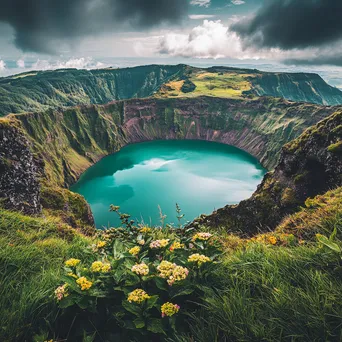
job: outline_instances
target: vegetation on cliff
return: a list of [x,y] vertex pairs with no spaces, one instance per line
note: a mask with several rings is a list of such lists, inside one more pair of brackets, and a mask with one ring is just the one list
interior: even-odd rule
[[266,231],[275,228],[283,217],[298,210],[305,202],[307,198],[324,193],[329,190],[342,185],[342,155],[330,147],[338,145],[342,138],[342,111],[338,110],[332,115],[306,130],[301,136],[285,145],[279,162],[275,170],[265,175],[264,179],[250,199],[241,202],[235,206],[227,206],[208,216],[201,217],[197,223],[204,223],[213,227],[222,227],[246,235],[254,234],[261,230]]
[[135,98],[143,98],[152,96],[161,97],[183,97],[210,96],[228,98],[253,98],[263,96],[279,97],[294,101],[307,102],[328,105],[335,105],[342,104],[342,92],[335,88],[328,85],[320,76],[313,74],[297,74],[261,72],[257,70],[239,69],[224,67],[215,67],[203,69],[182,65],[169,66],[165,65],[151,65],[131,68],[117,69],[112,68],[93,70],[62,69],[53,71],[34,71],[0,79],[0,116],[12,113],[20,113],[30,111],[43,111],[48,109],[80,105],[103,104],[116,100]]

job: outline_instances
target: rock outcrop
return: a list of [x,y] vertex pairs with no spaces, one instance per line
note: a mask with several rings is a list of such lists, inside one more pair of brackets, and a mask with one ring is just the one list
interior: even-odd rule
[[40,188],[39,177],[43,171],[43,167],[42,160],[33,155],[30,144],[31,145],[20,127],[20,123],[15,120],[2,120],[0,123],[0,199],[3,207],[21,211],[26,214],[38,214],[41,212],[40,195]]
[[195,225],[202,224],[214,227],[224,227],[228,230],[240,233],[244,235],[252,235],[260,231],[272,230],[285,216],[294,212],[304,203],[307,198],[315,196],[342,185],[342,128],[342,110],[339,110],[329,117],[323,120],[316,125],[308,129],[298,138],[284,146],[279,164],[274,171],[266,174],[263,181],[251,198],[233,206],[227,206],[207,216],[203,216],[194,222]]

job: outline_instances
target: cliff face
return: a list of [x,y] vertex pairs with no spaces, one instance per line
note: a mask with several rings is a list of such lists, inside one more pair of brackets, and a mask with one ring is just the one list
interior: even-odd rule
[[326,105],[337,105],[342,103],[342,93],[340,90],[329,85],[317,74],[293,73],[262,73],[250,78],[250,82],[252,83],[253,87],[251,92],[258,96],[270,96],[279,97],[294,101],[303,102],[307,102]]
[[105,155],[118,151],[123,146],[130,143],[161,139],[196,139],[220,142],[233,145],[246,151],[262,161],[263,165],[271,169],[277,162],[282,145],[299,135],[303,130],[332,113],[335,109],[306,104],[296,104],[281,100],[266,98],[251,100],[214,99],[208,96],[194,99],[154,99],[119,101],[103,106],[78,107],[60,111],[51,110],[41,113],[32,113],[9,116],[20,121],[32,142],[35,152],[41,155],[45,162],[45,176],[49,183],[66,187],[74,183],[82,172]]
[[18,113],[32,111],[41,111],[50,108],[58,108],[64,106],[69,106],[93,104],[104,104],[114,100],[138,97],[148,97],[158,90],[160,86],[182,70],[185,67],[181,65],[175,66],[163,66],[152,65],[133,68],[117,69],[84,70],[68,69],[64,69],[53,71],[45,71],[33,72],[22,74],[0,79],[0,117],[10,113]]
[[[161,89],[169,89],[169,82],[176,84],[182,83],[178,96],[182,97],[209,96],[246,99],[250,97],[261,96],[268,96],[279,97],[295,101],[307,102],[330,105],[342,104],[342,92],[324,82],[322,78],[314,74],[267,73],[253,70],[219,67],[204,69],[181,65],[171,66],[151,65],[131,68],[117,69],[84,70],[68,69],[32,72],[12,76],[0,79],[0,116],[15,113],[42,111],[52,108],[56,109],[79,105],[104,104],[114,100],[137,98],[144,98],[159,94]],[[175,96],[173,91],[168,96]]]
[[270,168],[276,165],[282,146],[301,134],[306,128],[335,112],[332,117],[323,121],[283,149],[281,160],[275,171],[267,175],[252,198],[235,206],[228,206],[199,221],[212,226],[223,226],[252,233],[259,227],[263,229],[273,228],[284,215],[294,211],[308,196],[312,196],[340,183],[341,171],[340,164],[341,107],[322,107],[317,105],[292,103],[285,100],[270,98],[261,98],[254,100],[219,99],[211,97],[155,99],[119,101],[103,106],[98,105],[78,107],[62,110],[49,110],[45,112],[11,115],[1,119],[1,168],[0,172],[2,201],[9,207],[32,213],[39,213],[41,203],[45,211],[61,213],[67,222],[75,226],[93,223],[88,206],[82,197],[73,196],[66,188],[75,182],[81,173],[105,155],[115,152],[126,144],[159,139],[199,139],[230,144],[249,152]]
[[203,216],[195,221],[195,225],[204,224],[215,227],[224,227],[228,230],[237,231],[249,235],[256,233],[259,229],[265,231],[272,229],[281,221],[283,217],[297,210],[305,201],[309,197],[324,193],[329,190],[342,185],[342,110],[340,109],[331,116],[323,120],[316,125],[308,129],[298,138],[284,146],[280,161],[274,172],[268,173],[252,197],[234,206],[227,206],[208,216]]
[[11,122],[5,120],[0,122],[0,198],[3,207],[18,210],[28,214],[36,214],[41,212],[39,176],[43,171],[42,161],[38,160],[32,153],[30,143],[22,131],[18,122]]
[[63,221],[76,228],[80,228],[84,233],[89,233],[92,229],[86,226],[94,226],[94,221],[91,211],[86,201],[81,195],[75,194],[66,189],[60,189],[50,185],[46,186],[46,167],[49,163],[39,152],[34,142],[28,135],[23,128],[21,122],[13,118],[11,120],[5,119],[0,120],[0,207],[7,209],[16,210],[26,214],[33,215],[41,214],[43,208],[47,210],[46,214],[50,214],[54,216],[58,215]]

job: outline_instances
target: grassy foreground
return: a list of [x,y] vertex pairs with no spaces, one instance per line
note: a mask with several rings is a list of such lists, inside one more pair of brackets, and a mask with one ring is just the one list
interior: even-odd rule
[[[198,235],[198,231],[168,228],[162,230],[158,228],[146,229],[131,226],[128,217],[122,216],[126,229],[100,233],[93,238],[88,238],[50,218],[30,218],[6,211],[0,211],[0,341],[11,341],[163,341],[340,341],[342,337],[342,270],[341,266],[342,214],[342,192],[340,188],[307,202],[302,211],[285,219],[275,231],[247,239],[217,231],[207,235]],[[166,270],[160,266],[164,260],[179,266],[177,275],[173,274],[175,265]],[[204,255],[208,258],[195,261],[194,254]],[[145,292],[134,293],[137,288]]]

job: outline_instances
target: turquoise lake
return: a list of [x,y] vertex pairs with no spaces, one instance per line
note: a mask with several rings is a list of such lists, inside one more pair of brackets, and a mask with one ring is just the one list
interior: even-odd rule
[[120,211],[131,215],[132,219],[149,224],[160,224],[158,204],[162,210],[163,214],[167,215],[166,223],[177,223],[175,204],[179,204],[185,216],[184,221],[190,221],[201,214],[209,214],[214,210],[229,204],[234,204],[249,197],[256,189],[266,171],[255,158],[243,151],[231,146],[212,142],[187,140],[179,141],[168,140],[147,142],[130,145],[123,148],[117,153],[105,157],[82,174],[78,182],[72,186],[71,190],[83,195],[90,205],[98,228],[119,226],[120,222],[116,214],[109,212],[110,203],[121,207]]

